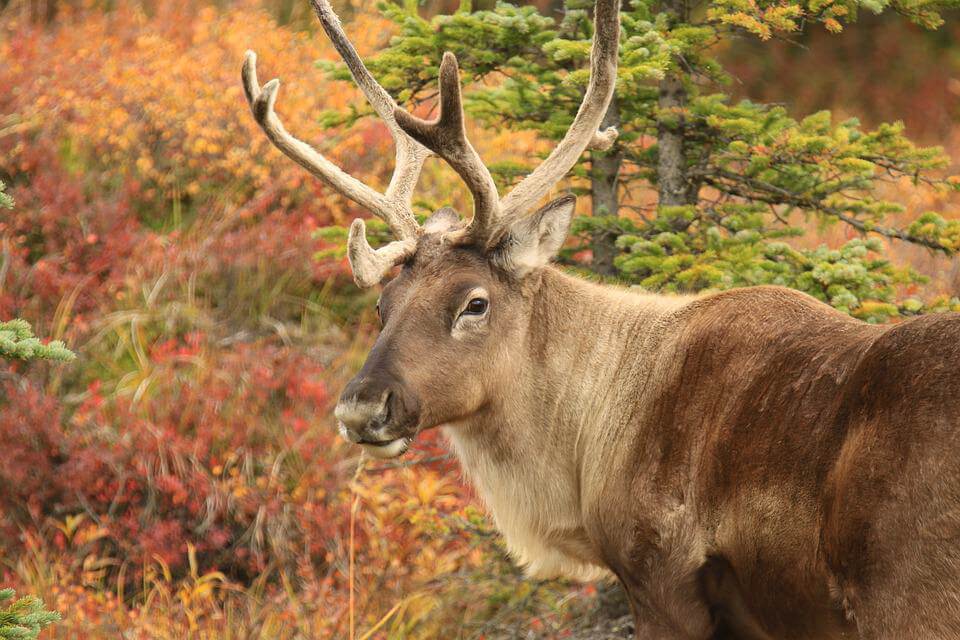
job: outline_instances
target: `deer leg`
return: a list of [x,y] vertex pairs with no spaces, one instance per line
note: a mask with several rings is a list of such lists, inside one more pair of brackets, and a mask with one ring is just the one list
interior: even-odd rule
[[628,597],[635,624],[635,636],[637,640],[711,640],[714,627],[707,604],[703,600],[697,586],[696,574],[692,572],[686,575],[674,575],[668,578],[662,571],[648,571],[639,574],[634,572],[618,572]]
[[700,569],[698,575],[701,591],[709,609],[715,626],[712,640],[736,639],[741,640],[772,640],[770,635],[765,632],[750,610],[740,583],[733,568],[726,559],[718,556],[710,556]]
[[656,560],[646,563],[647,569],[642,576],[635,573],[619,572],[628,597],[635,624],[636,640],[773,640],[771,636],[763,629],[748,607],[746,598],[735,572],[729,562],[720,557],[710,557],[693,570],[679,571],[679,567],[659,568]]
[[678,620],[674,616],[682,610],[676,608],[672,611],[668,611],[661,607],[654,607],[646,600],[637,600],[631,597],[631,609],[633,613],[636,640],[714,640],[710,626],[692,625],[687,621]]

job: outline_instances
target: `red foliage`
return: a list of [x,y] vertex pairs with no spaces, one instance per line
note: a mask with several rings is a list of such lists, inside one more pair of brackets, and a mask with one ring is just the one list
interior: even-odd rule
[[[313,311],[321,287],[343,275],[343,261],[315,262],[314,229],[354,211],[274,150],[252,122],[240,89],[238,64],[247,45],[263,46],[265,72],[275,65],[307,79],[284,85],[284,110],[290,128],[314,131],[320,107],[343,107],[354,94],[316,90],[322,81],[312,62],[328,53],[317,39],[279,27],[253,2],[224,13],[183,1],[159,4],[151,17],[129,4],[109,13],[65,7],[51,27],[20,22],[12,11],[0,24],[0,81],[13,89],[0,95],[0,138],[0,175],[17,205],[0,219],[3,258],[0,317],[26,317],[41,334],[65,339],[81,356],[47,384],[49,368],[4,372],[0,405],[0,444],[6,455],[0,470],[0,552],[14,557],[29,545],[49,543],[79,564],[90,557],[115,559],[111,576],[122,566],[131,585],[158,558],[178,576],[187,572],[188,545],[195,549],[201,572],[216,568],[240,580],[293,561],[295,549],[308,548],[319,564],[329,563],[327,542],[345,527],[341,492],[347,470],[334,469],[335,432],[328,422],[331,382],[342,374],[332,358],[347,342],[325,315]],[[387,169],[389,139],[382,127],[365,127],[355,138],[339,137],[350,170],[376,173]],[[83,516],[78,531],[64,523]]]
[[[159,557],[174,570],[184,567],[188,543],[194,545],[205,566],[215,566],[238,577],[249,577],[262,570],[268,558],[303,534],[322,539],[329,535],[330,520],[316,515],[327,511],[326,498],[334,496],[335,476],[300,478],[276,470],[275,466],[316,459],[332,446],[334,433],[316,418],[326,413],[330,398],[323,377],[323,367],[291,349],[265,344],[248,344],[218,355],[200,353],[199,335],[193,334],[180,341],[160,340],[151,351],[158,370],[154,388],[136,404],[126,397],[103,398],[99,383],[91,384],[84,400],[66,421],[60,420],[59,400],[23,380],[5,383],[4,394],[15,399],[0,409],[0,443],[9,462],[0,469],[0,511],[21,516],[2,520],[2,540],[19,539],[18,528],[31,521],[43,527],[45,517],[56,519],[64,514],[85,513],[94,518],[105,534],[83,552],[124,559],[136,569]],[[309,488],[317,498],[300,518],[304,502],[294,497],[296,488],[283,483],[303,479],[314,483]],[[267,531],[262,518],[288,518],[286,531]],[[235,553],[245,533],[259,539],[248,553]],[[218,360],[200,373],[197,358]],[[181,376],[188,368],[195,377],[188,385]],[[128,575],[137,580],[137,570]]]

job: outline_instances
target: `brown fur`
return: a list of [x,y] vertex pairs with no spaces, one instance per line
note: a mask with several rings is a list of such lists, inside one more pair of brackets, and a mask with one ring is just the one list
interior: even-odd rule
[[[590,285],[545,266],[563,243],[575,206],[570,196],[529,213],[574,165],[586,148],[609,148],[617,130],[598,131],[615,87],[620,2],[596,0],[590,78],[581,107],[560,143],[538,167],[501,200],[491,176],[465,137],[455,57],[446,53],[441,69],[441,114],[430,123],[404,113],[364,67],[327,0],[311,0],[322,26],[397,144],[395,173],[383,194],[344,173],[321,154],[286,131],[274,109],[279,83],[259,84],[253,52],[246,57],[241,78],[254,118],[277,147],[341,194],[383,219],[399,241],[376,250],[368,244],[362,220],[351,225],[347,251],[358,286],[372,286],[400,262],[401,274],[384,289],[380,306],[384,327],[362,370],[346,387],[336,410],[342,434],[378,457],[400,456],[419,431],[441,425],[518,561],[533,575],[564,575],[587,579],[615,573],[628,592],[640,638],[960,638],[960,315],[930,316],[891,327],[868,326],[796,292],[767,286],[696,298],[667,298]],[[474,218],[466,229],[447,211],[420,228],[412,212],[413,188],[430,151],[444,159],[463,177],[475,200]]]
[[[416,254],[382,293],[383,332],[361,377],[386,369],[417,402],[417,424],[402,436],[441,424],[517,558],[534,574],[593,578],[611,570],[628,590],[640,638],[960,638],[960,318],[957,314],[925,317],[886,328],[861,323],[795,291],[772,287],[744,289],[696,298],[653,296],[585,283],[545,266],[518,277],[471,247],[450,246],[439,233],[422,238]],[[489,293],[490,312],[483,327],[451,339],[451,321],[464,296],[478,287]]]

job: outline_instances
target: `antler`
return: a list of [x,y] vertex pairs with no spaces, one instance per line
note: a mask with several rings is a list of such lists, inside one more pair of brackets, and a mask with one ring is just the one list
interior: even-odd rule
[[398,125],[415,139],[441,157],[457,172],[467,185],[474,199],[474,217],[470,227],[472,232],[486,232],[488,224],[498,218],[500,201],[494,180],[478,154],[466,137],[457,60],[453,53],[447,52],[443,55],[439,75],[439,98],[440,108],[438,117],[431,121],[422,120],[399,108],[394,113]]
[[372,287],[381,281],[386,273],[397,264],[412,254],[416,247],[416,239],[405,239],[392,242],[377,250],[372,249],[366,238],[366,226],[362,218],[357,218],[352,223],[349,232],[347,247],[347,253],[356,284],[362,288]]
[[489,172],[465,137],[460,90],[456,59],[452,53],[445,53],[440,69],[440,116],[434,121],[424,121],[399,108],[395,110],[396,123],[408,134],[442,158],[463,178],[474,198],[474,217],[467,230],[475,239],[488,245],[497,241],[501,234],[513,221],[534,209],[540,200],[573,166],[587,147],[602,150],[609,148],[618,134],[615,128],[598,130],[614,91],[618,58],[619,34],[619,0],[595,0],[595,30],[591,53],[591,76],[581,105],[565,136],[544,161],[501,200]]
[[366,69],[327,0],[310,0],[322,26],[376,113],[383,119],[396,144],[396,165],[386,192],[381,193],[349,175],[309,145],[289,134],[274,110],[280,81],[275,79],[260,87],[256,71],[256,55],[248,50],[242,72],[245,93],[256,121],[277,148],[340,193],[384,220],[398,240],[376,251],[366,241],[364,223],[358,219],[351,226],[347,252],[357,284],[362,287],[377,283],[391,267],[412,254],[421,231],[412,212],[412,195],[424,162],[432,151],[442,157],[463,178],[474,198],[474,217],[466,231],[475,239],[490,246],[515,219],[528,213],[549,190],[569,171],[586,148],[603,149],[610,147],[618,133],[615,128],[597,131],[615,88],[619,31],[619,0],[596,0],[594,37],[591,53],[591,77],[582,103],[567,133],[551,154],[501,201],[490,173],[466,137],[456,57],[446,52],[440,68],[440,114],[433,122],[419,119],[402,110]]
[[351,226],[348,254],[357,284],[362,287],[378,283],[389,269],[412,252],[416,237],[422,232],[412,211],[412,195],[425,160],[432,153],[400,129],[395,119],[396,103],[371,75],[343,31],[342,25],[327,0],[311,0],[312,5],[326,33],[348,68],[353,78],[374,110],[385,123],[394,140],[396,148],[395,168],[387,189],[383,194],[346,173],[309,145],[291,135],[284,127],[274,109],[279,83],[275,78],[261,87],[257,78],[255,53],[248,50],[243,65],[242,76],[245,93],[255,119],[275,146],[296,162],[341,194],[357,203],[385,221],[398,240],[376,251],[367,243],[362,221]]

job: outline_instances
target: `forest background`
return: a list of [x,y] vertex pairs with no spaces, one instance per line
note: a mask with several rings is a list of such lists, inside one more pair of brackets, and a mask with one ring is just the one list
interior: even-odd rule
[[[342,255],[339,230],[360,212],[275,151],[253,122],[243,98],[238,71],[246,48],[258,50],[262,78],[282,77],[281,112],[289,129],[316,143],[354,176],[382,185],[392,166],[387,130],[362,113],[306,3],[295,0],[0,0],[0,181],[0,319],[24,318],[43,339],[63,340],[78,356],[70,363],[7,361],[0,367],[0,584],[42,599],[62,616],[41,638],[570,638],[609,615],[604,586],[525,580],[509,561],[493,528],[436,434],[425,435],[401,461],[360,463],[357,452],[338,439],[330,414],[338,390],[359,366],[376,333],[375,292],[356,290]],[[630,147],[615,219],[594,206],[590,158],[563,186],[581,192],[578,232],[564,256],[566,267],[588,275],[668,291],[720,288],[780,277],[869,322],[896,322],[909,315],[959,307],[960,200],[950,176],[960,157],[960,26],[949,12],[939,29],[926,29],[895,13],[861,12],[854,25],[822,23],[764,38],[750,22],[736,25],[744,32],[708,46],[730,75],[722,89],[736,98],[722,115],[734,142],[756,111],[736,111],[739,98],[778,104],[812,136],[832,134],[853,116],[867,132],[899,119],[916,147],[899,145],[890,152],[912,160],[869,181],[870,198],[882,203],[882,223],[927,243],[868,234],[817,209],[787,203],[755,210],[733,201],[657,209],[658,187],[642,171],[658,134],[625,127]],[[473,104],[471,140],[507,183],[556,135],[550,118],[495,127],[483,105],[505,104],[495,77],[472,76],[474,88],[495,98]],[[396,39],[462,7],[449,2],[393,5],[385,13],[366,0],[336,5],[361,55],[404,51]],[[429,162],[418,195],[422,212],[448,203],[468,211],[470,202],[449,168]],[[380,74],[403,88],[404,59],[384,58]],[[406,97],[428,110],[431,75]],[[563,3],[536,2],[537,16],[560,17]],[[780,153],[775,146],[751,139],[748,156]],[[835,166],[821,156],[810,155],[809,166]],[[574,46],[559,68],[583,55]]]

